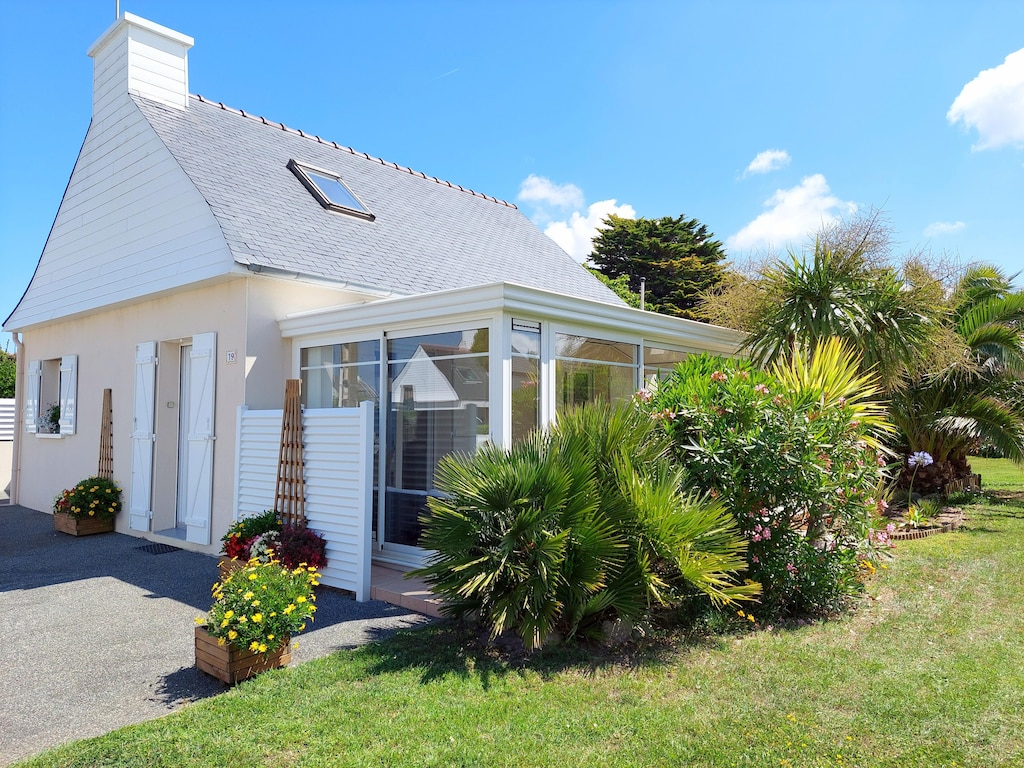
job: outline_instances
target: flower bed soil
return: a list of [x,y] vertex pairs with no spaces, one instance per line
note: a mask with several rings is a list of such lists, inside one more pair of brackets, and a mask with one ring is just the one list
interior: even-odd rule
[[[940,513],[927,525],[914,528],[899,528],[889,535],[890,540],[897,541],[918,539],[941,533],[947,533],[958,529],[963,523],[966,518],[962,509],[958,507],[944,507]],[[890,508],[888,516],[897,526],[904,522],[902,510]]]

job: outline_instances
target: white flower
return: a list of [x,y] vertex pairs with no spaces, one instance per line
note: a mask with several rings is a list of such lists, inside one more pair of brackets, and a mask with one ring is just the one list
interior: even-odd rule
[[933,459],[931,455],[923,450],[919,452],[916,452],[910,455],[908,459],[908,466],[911,467],[927,466],[933,464]]

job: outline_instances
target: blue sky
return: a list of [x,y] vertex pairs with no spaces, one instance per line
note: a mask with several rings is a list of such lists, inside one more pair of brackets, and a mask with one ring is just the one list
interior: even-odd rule
[[[630,2],[396,2],[123,0],[121,8],[196,38],[190,62],[190,91],[515,203],[577,258],[583,259],[594,226],[609,212],[648,217],[685,214],[705,222],[735,257],[800,247],[814,228],[853,211],[881,207],[893,226],[898,254],[921,249],[995,263],[1012,273],[1024,270],[1024,2]],[[85,52],[114,20],[115,0],[2,1],[0,9],[0,317],[8,316],[31,277],[85,134],[91,110],[91,62]]]

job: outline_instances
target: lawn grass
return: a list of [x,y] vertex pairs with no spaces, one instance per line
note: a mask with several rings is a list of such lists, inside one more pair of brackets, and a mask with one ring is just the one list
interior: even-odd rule
[[766,629],[686,642],[664,643],[631,656],[608,657],[569,650],[547,651],[528,661],[510,661],[473,646],[459,629],[445,624],[407,632],[383,642],[265,675],[165,718],[59,748],[28,762],[24,766],[563,766],[973,766],[1024,766],[1024,567],[1024,473],[1005,462],[980,459],[972,462],[983,477],[987,493],[967,508],[968,522],[959,532],[899,544],[893,560],[871,580],[863,605],[844,619],[790,629]]

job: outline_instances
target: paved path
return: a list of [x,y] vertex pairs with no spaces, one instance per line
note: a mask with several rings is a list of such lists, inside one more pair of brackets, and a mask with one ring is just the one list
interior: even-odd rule
[[[67,741],[103,734],[124,725],[162,716],[191,702],[220,693],[227,687],[194,669],[193,619],[210,607],[210,588],[217,578],[216,558],[179,550],[156,554],[140,549],[150,542],[118,533],[76,538],[52,531],[52,516],[16,506],[0,506],[0,629],[5,642],[0,658],[0,767]],[[431,621],[425,616],[375,600],[359,604],[344,593],[326,589],[318,595],[317,619],[299,639],[292,664],[369,642],[400,629]]]

